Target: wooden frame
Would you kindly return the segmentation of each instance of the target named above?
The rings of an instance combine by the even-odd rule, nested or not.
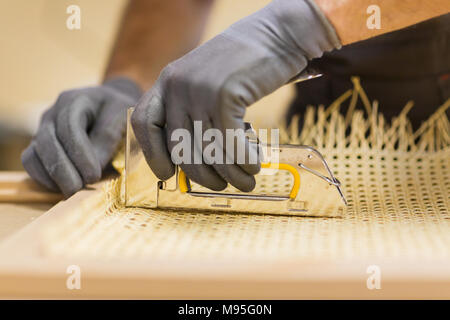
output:
[[[61,202],[35,221],[2,243],[0,247],[0,298],[122,298],[185,299],[207,299],[222,298],[245,299],[316,299],[320,298],[333,299],[391,299],[395,298],[416,299],[421,298],[444,299],[450,298],[450,264],[448,260],[438,261],[371,261],[367,259],[344,261],[333,259],[316,262],[284,260],[270,263],[245,261],[231,261],[227,263],[185,263],[175,264],[162,261],[102,261],[75,259],[54,259],[44,255],[38,241],[41,228],[61,217],[70,214],[74,207],[82,201],[91,197],[98,197],[102,185],[96,185],[94,189],[81,191],[68,200]],[[79,265],[81,272],[81,290],[67,290],[66,283],[69,276],[66,271],[69,265]],[[370,276],[367,268],[371,265],[378,265],[382,273],[381,289],[370,290],[367,286],[367,280]]]

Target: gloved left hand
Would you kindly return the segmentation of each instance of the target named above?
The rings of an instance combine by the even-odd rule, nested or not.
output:
[[[101,179],[102,171],[111,159],[123,136],[126,126],[126,109],[136,103],[141,94],[141,89],[134,82],[127,78],[116,78],[106,82],[101,86],[78,89],[63,92],[52,107],[46,111],[42,117],[39,128],[30,145],[22,154],[22,162],[24,167],[33,179],[49,189],[55,191],[61,191],[67,198],[87,184],[96,182]]]

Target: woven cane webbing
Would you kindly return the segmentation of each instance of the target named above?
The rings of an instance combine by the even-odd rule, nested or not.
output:
[[[341,180],[349,205],[347,213],[341,218],[293,217],[262,215],[204,213],[123,208],[119,194],[119,181],[112,181],[105,186],[105,192],[85,201],[62,219],[45,229],[41,235],[45,254],[56,256],[114,259],[191,260],[197,261],[214,260],[264,260],[297,259],[306,261],[375,258],[424,260],[449,258],[450,249],[450,123],[444,111],[450,106],[449,99],[417,132],[413,132],[406,116],[413,104],[408,104],[400,115],[388,125],[378,112],[376,100],[371,104],[355,77],[353,90],[347,92],[328,108],[310,108],[305,116],[304,130],[299,134],[295,124],[281,133],[284,142],[312,145],[324,155],[335,174]],[[349,113],[345,116],[340,114],[339,107],[349,102]],[[358,99],[363,100],[366,110],[353,110]],[[123,161],[117,158],[115,164],[120,166]]]

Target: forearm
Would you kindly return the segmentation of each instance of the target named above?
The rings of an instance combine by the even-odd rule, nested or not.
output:
[[[213,0],[131,0],[122,21],[122,25],[105,75],[105,79],[117,76],[126,76],[134,80],[144,89],[149,88],[156,79],[161,69],[170,62],[186,53],[198,44]]]
[[[381,34],[401,29],[446,13],[450,12],[450,1],[446,0],[397,0],[335,0],[315,0],[316,3],[322,10],[334,26],[339,37],[343,45],[371,38]],[[381,17],[381,29],[370,29],[365,25],[369,16],[366,9],[371,5],[376,5],[380,7]]]

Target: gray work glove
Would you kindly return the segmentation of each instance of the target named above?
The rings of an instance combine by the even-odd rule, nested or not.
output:
[[[61,191],[67,198],[85,185],[98,181],[101,177],[102,171],[111,159],[121,140],[126,126],[126,108],[135,105],[141,94],[140,88],[133,82],[126,78],[116,78],[106,82],[101,86],[77,89],[64,92],[60,95],[54,105],[43,114],[38,130],[30,145],[22,154],[22,162],[24,167],[33,179],[49,189],[55,191]]]
[[[224,32],[166,67],[161,74],[155,86],[141,98],[132,117],[133,128],[148,163],[159,179],[166,180],[174,174],[173,158],[171,152],[178,141],[172,141],[171,137],[175,129],[182,128],[192,132],[195,121],[201,121],[203,130],[213,128],[221,130],[225,137],[225,129],[244,129],[243,118],[247,107],[287,83],[301,73],[305,68],[309,59],[320,57],[323,53],[341,47],[340,42],[331,24],[312,0],[275,0],[266,7],[233,25]],[[254,175],[260,170],[260,164],[239,163],[229,164],[211,164],[211,159],[205,158],[203,153],[203,164],[185,164],[180,165],[190,179],[204,186],[217,191],[224,189],[228,182],[242,191],[251,191],[255,185]],[[243,141],[246,145],[245,159],[254,158],[255,146]],[[223,150],[225,156],[235,160],[236,148],[229,150]],[[192,148],[192,153],[202,156],[201,148]],[[228,145],[223,141],[222,147]]]

